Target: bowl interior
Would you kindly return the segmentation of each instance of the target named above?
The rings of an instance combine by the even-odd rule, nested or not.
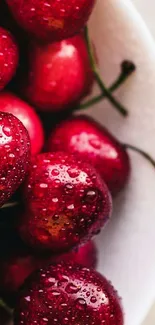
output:
[[[125,59],[130,59],[136,64],[137,68],[135,73],[121,88],[116,94],[121,101],[129,109],[129,118],[123,119],[106,100],[87,112],[104,124],[120,140],[137,146],[145,150],[155,157],[155,148],[154,144],[155,126],[155,43],[140,15],[136,10],[130,1],[116,0],[110,0],[108,1],[98,0],[96,8],[91,20],[90,25],[91,34],[97,50],[97,54],[102,75],[107,84],[113,81],[119,73],[119,67],[121,62]],[[98,248],[99,260],[98,270],[106,275],[113,283],[118,290],[123,302],[125,313],[125,325],[134,325],[141,324],[151,305],[155,297],[155,283],[154,279],[155,269],[155,258],[154,254],[155,240],[155,207],[154,203],[155,183],[155,170],[146,160],[137,154],[129,152],[131,158],[132,170],[130,181],[125,191],[121,193],[114,203],[114,210],[112,218],[107,226],[96,239]]]

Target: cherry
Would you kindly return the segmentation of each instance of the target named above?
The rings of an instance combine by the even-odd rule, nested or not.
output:
[[[48,40],[55,41],[73,36],[77,33],[83,28],[87,21],[92,11],[94,5],[96,1],[94,0],[70,0],[68,3],[68,0],[47,0],[49,1],[41,0],[29,0],[25,1],[17,0],[6,0],[7,4],[8,4],[10,9],[18,23],[26,30],[37,38],[43,40],[43,41]]]
[[[52,250],[56,253],[60,251],[65,251],[82,242],[89,238],[94,234],[98,232],[101,227],[105,224],[109,217],[111,210],[111,200],[110,195],[106,186],[94,169],[89,165],[69,154],[61,152],[55,153],[46,153],[35,156],[32,160],[29,174],[26,180],[23,194],[26,207],[25,212],[20,219],[19,229],[21,236],[28,244],[37,249],[48,249]]]
[[[12,78],[15,73],[17,67],[18,61],[18,50],[17,45],[12,35],[5,29],[1,27],[0,28],[0,90],[2,90],[9,82]]]
[[[68,253],[66,253],[62,255],[57,255],[59,256],[52,259],[56,262],[62,262],[60,261],[69,262],[71,261],[81,265],[84,267],[88,267],[89,268],[94,267],[96,266],[97,258],[97,252],[96,247],[93,241],[90,241],[85,244],[75,249]]]
[[[11,303],[14,298],[14,293],[16,293],[19,288],[22,283],[23,285],[24,279],[36,268],[32,268],[32,258],[27,248],[21,240],[15,230],[15,226],[9,224],[15,219],[16,224],[16,215],[12,214],[12,209],[10,214],[11,214],[10,220],[2,224],[0,224],[0,248],[1,246],[0,255],[0,297],[5,297],[5,301]],[[7,210],[6,208],[2,210]],[[11,220],[11,216],[12,217],[13,220]]]
[[[122,308],[117,293],[110,283],[105,278],[95,271],[85,268],[76,264],[67,264],[61,263],[56,265],[51,265],[46,268],[41,270],[33,275],[26,283],[20,294],[15,312],[15,325],[29,325],[34,324],[41,325],[45,324],[74,325],[83,324],[92,325],[101,325],[105,324],[112,325],[124,325]]]
[[[125,186],[129,177],[130,171],[130,166],[129,157],[126,151],[123,147],[107,130],[94,120],[92,118],[84,116],[76,116],[78,117],[73,117],[60,123],[52,132],[48,144],[48,151],[59,151],[63,150],[69,153],[73,153],[85,161],[89,161],[96,169],[107,184],[112,194],[115,195]]]
[[[96,248],[94,242],[90,241],[78,249],[62,255],[56,257],[51,255],[33,255],[28,251],[24,248],[20,249],[13,247],[13,250],[11,246],[10,253],[0,258],[0,296],[4,297],[7,301],[9,298],[9,303],[15,303],[18,291],[28,277],[30,275],[36,270],[48,264],[62,261],[71,262],[75,262],[83,266],[87,267],[91,267],[95,266],[96,262]]]
[[[93,81],[93,74],[91,69],[86,45],[83,34],[81,34],[74,37],[61,41],[48,44],[47,45],[43,44],[32,43],[30,47],[29,64],[29,69],[27,79],[27,81],[23,87],[23,93],[29,100],[32,103],[42,110],[45,111],[56,111],[64,109],[69,106],[73,105],[75,103],[90,91]]]
[[[28,133],[26,129],[22,123],[16,117],[11,114],[5,113],[0,112],[0,206],[2,206],[11,196],[16,190],[23,181],[27,172],[29,167],[30,153],[30,141]]]
[[[8,92],[4,92],[0,93],[0,109],[2,112],[6,112],[11,113],[14,115],[23,123],[27,130],[29,134],[31,142],[31,153],[32,155],[36,154],[40,152],[43,146],[44,142],[44,137],[43,128],[40,120],[33,108],[25,102],[13,94]]]
[[[1,27],[2,27],[6,29],[12,33],[17,41],[17,42],[19,46],[20,41],[23,41],[23,37],[25,33],[22,28],[19,27],[19,26],[13,17],[9,9],[7,4],[6,4],[5,0],[0,0],[0,23]],[[21,52],[21,47],[20,50]]]
[[[33,272],[41,266],[41,263],[39,263],[39,260],[30,255],[24,254],[20,255],[16,254],[9,257],[5,258],[0,261],[0,292],[1,296],[9,296],[10,300],[13,296],[14,300],[20,287],[24,282],[27,277]]]

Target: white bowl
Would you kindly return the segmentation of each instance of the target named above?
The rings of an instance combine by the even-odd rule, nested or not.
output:
[[[115,79],[119,72],[119,66],[121,61],[125,59],[131,59],[136,63],[137,69],[136,73],[123,85],[117,94],[122,103],[127,107],[130,113],[128,118],[124,119],[113,109],[109,103],[103,102],[89,110],[89,113],[103,123],[115,135],[122,141],[135,145],[147,151],[155,158],[155,43],[140,15],[129,0],[98,0],[97,5],[91,20],[90,25],[92,37],[96,46],[102,75],[104,79],[108,84]],[[125,312],[125,325],[140,325],[144,319],[155,298],[155,171],[149,163],[137,154],[129,152],[132,162],[132,173],[130,182],[125,192],[122,192],[115,202],[113,216],[110,222],[106,228],[96,239],[99,251],[99,263],[98,270],[106,275],[113,283],[118,290],[122,298]]]

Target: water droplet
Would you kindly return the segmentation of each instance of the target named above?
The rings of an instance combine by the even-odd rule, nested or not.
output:
[[[31,300],[31,298],[32,297],[29,296],[25,297],[25,300],[28,302],[32,301]]]
[[[55,278],[49,277],[48,280],[49,283],[54,284],[55,284]]]
[[[4,126],[2,129],[4,134],[7,136],[10,136],[11,132],[11,128],[9,127]]]
[[[97,300],[95,296],[92,296],[90,300],[92,303],[96,303]]]
[[[58,176],[59,174],[59,170],[57,169],[53,169],[51,173],[53,176]]]
[[[68,306],[67,303],[62,303],[60,306],[63,308],[67,307]]]
[[[55,214],[56,215],[52,215],[54,216],[52,217],[54,221],[60,220],[59,219],[59,215]]]
[[[63,320],[64,324],[68,324],[69,320],[66,316]]]
[[[11,158],[15,158],[15,155],[12,153],[10,153],[9,156]]]
[[[58,202],[58,198],[54,197],[56,198],[52,198],[52,202],[57,203]]]
[[[91,202],[96,199],[97,195],[97,194],[96,190],[90,190],[86,192],[85,197],[85,201],[90,202]]]
[[[77,169],[73,168],[69,168],[68,171],[68,173],[71,178],[75,178],[79,176],[79,171]]]
[[[87,305],[85,299],[81,298],[79,298],[75,301],[76,303],[77,308],[83,310]]]
[[[74,209],[74,204],[71,204],[67,206],[67,209],[72,210]]]
[[[43,189],[48,187],[48,184],[44,183],[40,183],[40,188],[44,188]]]
[[[58,179],[55,179],[54,181],[56,185],[58,185],[62,182]]]
[[[97,150],[101,149],[102,145],[100,140],[96,137],[89,139],[89,144],[95,149],[99,149]]]
[[[48,322],[48,319],[47,318],[43,318],[43,321]]]
[[[70,184],[66,184],[64,188],[64,192],[67,194],[71,193],[74,188],[74,185]]]
[[[60,296],[60,292],[55,290],[51,291],[51,293],[52,295],[57,297]]]
[[[66,287],[66,292],[72,294],[79,292],[81,288],[81,286],[77,286],[77,285],[73,283],[69,283]]]

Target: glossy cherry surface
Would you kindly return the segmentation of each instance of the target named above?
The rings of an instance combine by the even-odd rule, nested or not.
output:
[[[69,153],[73,153],[85,161],[91,162],[101,176],[107,184],[112,194],[115,195],[124,187],[128,180],[130,173],[130,163],[128,154],[121,143],[101,125],[91,118],[86,116],[77,116],[64,121],[57,125],[57,127],[53,130],[49,139],[48,146],[48,151],[58,151],[62,150]]]
[[[32,159],[29,175],[26,180],[23,194],[25,205],[25,212],[20,219],[19,231],[23,239],[34,248],[39,249],[51,249],[55,253],[67,250],[89,238],[94,234],[98,232],[108,219],[111,212],[111,199],[107,187],[93,168],[89,165],[84,163],[80,160],[69,154],[61,152],[55,153],[47,153],[38,155]]]
[[[7,92],[4,92],[0,93],[0,110],[3,112],[7,112],[12,114],[15,116],[23,123],[29,134],[31,143],[31,153],[32,155],[36,154],[40,152],[43,146],[44,142],[44,134],[42,124],[40,119],[33,108],[28,104],[15,95],[11,93]]]
[[[5,29],[1,27],[0,28],[0,90],[2,90],[9,82],[12,78],[15,73],[17,67],[18,61],[18,48],[14,38],[13,37],[10,32],[9,32]]]
[[[83,28],[87,21],[92,11],[94,5],[96,1],[94,0],[58,0],[29,0],[25,1],[21,0],[6,0],[7,4],[8,4],[10,9],[18,23],[28,32],[37,38],[44,41],[47,40],[55,41],[73,36],[77,33]]]
[[[17,294],[18,291],[20,287],[24,282],[27,277],[40,266],[39,261],[32,256],[30,255],[21,255],[21,256],[17,254],[17,255],[12,256],[5,258],[7,259],[0,260],[0,293],[2,296],[7,294],[8,295],[12,296],[12,294]]]
[[[21,291],[15,313],[15,325],[29,325],[34,324],[41,325],[45,324],[74,325],[124,325],[121,305],[117,293],[110,283],[105,278],[95,271],[79,266],[76,264],[62,264],[51,265],[35,274],[26,283],[25,288]]]
[[[71,38],[57,42],[47,44],[31,43],[29,51],[29,68],[27,76],[23,75],[24,85],[22,91],[26,98],[33,104],[43,111],[59,111],[70,107],[74,104],[90,91],[93,81],[93,74],[91,69],[88,55],[86,45],[83,34],[81,34]]]
[[[96,266],[97,260],[97,249],[95,244],[93,241],[89,241],[83,245],[71,251],[71,252],[59,255],[57,257],[53,258],[53,261],[58,262],[64,261],[65,262],[74,262],[83,266],[84,267],[92,268]]]
[[[12,114],[4,113],[0,112],[0,206],[2,206],[11,196],[16,190],[23,181],[28,170],[30,161],[30,139],[27,131],[23,124],[14,116]]]
[[[96,248],[95,244],[91,241],[74,250],[68,253],[59,255],[55,257],[51,254],[45,255],[31,255],[30,252],[23,249],[17,249],[11,247],[9,254],[6,255],[0,258],[0,296],[4,296],[10,299],[15,301],[20,288],[24,283],[27,278],[36,270],[49,264],[50,263],[57,263],[61,261],[70,262],[75,262],[85,267],[95,267],[97,255]]]

